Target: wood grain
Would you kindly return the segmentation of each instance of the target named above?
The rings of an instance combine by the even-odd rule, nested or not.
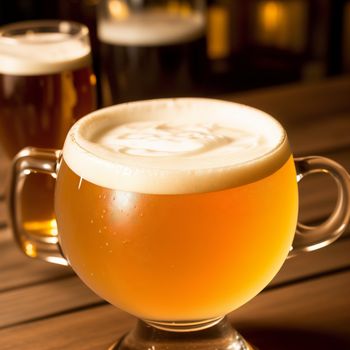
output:
[[[103,301],[90,290],[75,276],[72,276],[67,278],[51,281],[28,287],[0,293],[0,307],[1,311],[0,328],[8,327],[15,324],[37,319],[44,318],[56,314],[99,303]]]
[[[287,259],[279,272],[267,287],[267,289],[273,287],[275,288],[286,283],[291,283],[303,279],[311,278],[312,276],[325,274],[344,269],[345,268],[350,268],[350,236],[345,239],[341,239],[326,247],[312,252],[305,253],[293,258]]]
[[[261,294],[244,306],[231,314],[232,321],[243,334],[252,329],[267,328],[278,331],[283,327],[287,329],[301,329],[312,334],[316,332],[329,334],[335,337],[347,338],[350,320],[350,313],[348,299],[350,291],[350,271],[328,276],[296,284]],[[37,349],[56,350],[60,349],[71,350],[81,349],[88,350],[105,349],[132,326],[133,321],[131,317],[109,305],[106,305],[48,319],[0,330],[0,348],[4,350],[16,349],[27,350]],[[304,349],[301,343],[299,349]],[[270,333],[271,337],[275,336]]]
[[[82,311],[69,313],[69,314],[10,328],[4,330],[0,330],[0,348],[3,350],[12,350],[16,349],[27,350],[63,350],[88,350],[92,349],[101,350],[105,350],[131,328],[135,322],[133,318],[110,305],[98,307]]]
[[[316,121],[324,116],[337,114],[350,111],[350,101],[349,97],[350,91],[350,82],[349,75],[317,82],[307,83],[300,84],[300,83],[257,90],[249,92],[229,94],[220,97],[220,98],[245,104],[261,109],[269,113],[287,125],[289,121],[293,124],[307,120],[314,120]]]
[[[241,308],[232,313],[232,319],[239,329],[255,327],[259,326],[279,329],[281,327],[293,329],[300,329],[318,332],[330,333],[337,336],[349,339],[350,311],[349,294],[350,296],[350,270],[347,271],[325,276],[262,293]]]
[[[300,122],[286,128],[293,153],[297,156],[317,155],[318,154],[327,153],[350,146],[350,110],[349,112],[338,114],[330,114],[316,120],[307,120],[301,123]],[[348,151],[348,156],[350,155],[350,151]]]
[[[0,306],[1,312],[0,323],[0,327],[7,327],[19,323],[40,318],[50,317],[56,314],[95,304],[102,303],[101,299],[95,295],[75,276],[67,276],[59,278],[56,275],[55,279],[43,281],[34,285],[24,286],[0,293]],[[292,259],[287,260],[279,273],[267,288],[272,288],[287,282],[294,282],[302,279],[306,279],[319,274],[323,274],[346,268],[350,268],[350,239],[345,239],[330,246],[320,250],[302,255]],[[48,269],[52,266],[46,265]]]
[[[9,228],[0,232],[0,292],[40,283],[47,281],[51,281],[55,279],[73,275],[73,271],[69,268],[56,265],[49,264],[45,262],[26,257],[19,249],[12,238],[12,234]]]

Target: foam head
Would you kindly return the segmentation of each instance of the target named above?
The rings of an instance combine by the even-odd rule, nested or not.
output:
[[[69,33],[70,22],[53,22],[57,27],[57,31],[50,30],[46,32],[36,30],[35,23],[39,26],[48,22],[36,22],[29,22],[28,29],[26,29],[26,22],[0,28],[0,73],[4,74],[23,75],[32,75],[53,74],[68,70],[72,70],[81,68],[90,64],[90,47],[87,28],[83,26],[81,32],[76,34]]]
[[[64,146],[63,157],[69,167],[79,176],[97,185],[108,188],[135,192],[157,194],[178,194],[217,191],[253,182],[271,174],[282,166],[290,155],[289,145],[284,130],[276,120],[263,112],[240,104],[209,99],[179,98],[142,101],[123,104],[99,110],[78,121],[69,132]]]
[[[98,37],[102,42],[116,45],[137,46],[157,46],[181,43],[190,41],[204,35],[205,25],[204,14],[195,12],[191,15],[187,16],[174,15],[174,14],[159,13],[154,11],[146,11],[143,13],[130,15],[127,19],[118,21],[117,20],[101,19],[98,24]]]

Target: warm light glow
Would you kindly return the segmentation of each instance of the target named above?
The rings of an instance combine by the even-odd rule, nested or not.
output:
[[[192,10],[191,6],[187,3],[180,2],[176,0],[172,0],[174,1],[169,1],[166,8],[168,13],[180,15],[186,17],[184,16],[188,16],[192,14]]]
[[[129,10],[128,6],[124,0],[111,0],[108,2],[108,6],[109,12],[113,18],[119,20],[123,20],[129,17]]]
[[[25,241],[24,240],[23,246],[25,254],[31,257],[35,257],[37,256],[37,252],[36,248],[31,242]]]
[[[39,221],[35,221],[25,222],[23,225],[24,229],[28,232],[32,233],[36,235],[45,236],[49,236],[56,237],[57,235],[57,224],[55,219],[50,219],[52,220]]]
[[[97,85],[96,84],[96,78],[95,74],[90,74],[90,84],[93,86]]]
[[[179,13],[180,5],[179,1],[174,0],[167,2],[167,11],[170,13]]]
[[[256,16],[256,38],[259,43],[268,46],[291,50],[297,52],[302,52],[306,44],[307,18],[307,3],[302,0],[275,1],[269,0],[262,0],[257,3]]]
[[[282,4],[275,1],[268,1],[262,6],[261,15],[261,20],[263,24],[263,25],[267,31],[271,31],[275,30],[280,26],[283,21],[285,14],[285,12]]]
[[[230,52],[230,45],[229,26],[230,20],[228,12],[223,6],[217,5],[213,5],[209,8],[208,15],[207,38],[207,48],[208,56],[212,59],[220,59],[224,58],[228,56]]]
[[[191,15],[193,11],[192,10],[191,6],[187,3],[183,3],[180,8],[180,14],[183,16],[187,16]]]

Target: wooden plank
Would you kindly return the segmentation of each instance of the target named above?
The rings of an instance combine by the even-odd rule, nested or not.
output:
[[[329,341],[323,349],[350,349],[350,305],[349,301],[350,289],[350,270],[278,289],[262,293],[245,305],[231,314],[232,321],[241,332],[248,335],[250,331],[268,330],[264,338],[273,337],[280,331],[290,331],[289,338],[293,337],[294,332],[298,337],[298,343],[288,349],[319,349],[319,347],[306,347],[297,331],[301,331],[304,337],[313,336],[313,341],[318,343],[315,335],[326,335]],[[257,346],[265,349],[266,342],[260,338],[260,343],[253,341]],[[336,344],[347,344],[347,347],[337,347]],[[275,349],[287,349],[286,347],[279,347]],[[326,341],[323,336],[319,339]],[[288,338],[283,340],[288,343]]]
[[[249,92],[229,94],[220,97],[220,98],[245,104],[261,109],[269,113],[284,123],[309,120],[315,119],[316,120],[323,116],[341,113],[350,111],[350,76],[343,76],[321,81],[301,84],[299,83],[269,88],[265,88]]]
[[[64,350],[75,349],[87,350],[94,349],[106,349],[133,326],[135,321],[132,317],[126,314],[110,305],[103,306],[64,315],[7,329],[0,330],[0,348],[3,350],[11,350],[15,349],[28,350],[38,349],[43,350]]]
[[[240,327],[239,330],[250,343],[256,346],[257,350],[321,350],[350,350],[350,343],[349,339],[333,334],[332,329],[327,331],[314,329],[305,330],[300,327],[296,328],[284,327],[282,323],[280,326],[266,326],[260,325],[256,326],[252,325],[245,325],[242,330]]]
[[[0,324],[0,328],[6,327],[23,322],[47,317],[57,313],[60,313],[95,304],[102,303],[102,300],[86,287],[76,276],[53,281],[42,284],[0,293],[0,307],[1,311]]]
[[[296,257],[286,260],[283,266],[279,272],[271,282],[267,288],[275,287],[284,283],[312,277],[315,275],[327,273],[348,267],[350,270],[350,237],[348,237],[337,241],[330,245],[321,249],[311,252],[303,253]]]
[[[350,110],[345,113],[339,114],[334,114],[326,115],[315,120],[307,120],[300,122],[299,121],[290,126],[286,126],[286,129],[292,149],[294,154],[301,156],[317,154],[328,152],[349,146],[350,146]],[[350,156],[350,149],[348,154]]]
[[[317,332],[330,335],[332,339],[339,338],[350,341],[350,313],[348,299],[350,291],[350,271],[341,273],[312,280],[263,293],[238,310],[231,314],[232,321],[243,334],[249,334],[249,330],[270,329],[262,343],[255,343],[263,349],[269,337],[273,340],[275,336],[271,330],[288,330],[300,329],[311,334]],[[59,316],[6,329],[0,331],[0,348],[4,350],[17,349],[25,350],[40,349],[46,350],[71,349],[81,349],[88,350],[107,349],[109,345],[131,327],[133,319],[124,313],[108,305],[103,306]],[[301,342],[299,349],[306,349]]]
[[[0,264],[0,292],[6,290],[22,287],[47,281],[72,275],[73,271],[69,268],[44,262],[26,257],[19,249],[12,238],[10,229],[8,228],[5,230],[0,231],[0,257],[1,255]]]

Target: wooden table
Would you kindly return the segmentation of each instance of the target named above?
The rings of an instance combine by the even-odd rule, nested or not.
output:
[[[104,349],[132,327],[135,319],[103,301],[86,288],[70,269],[29,259],[20,253],[11,238],[11,229],[3,228],[0,232],[0,350],[80,349]],[[281,271],[265,290],[253,300],[230,315],[230,319],[241,333],[261,350],[318,349],[350,350],[350,236],[348,230],[343,237],[332,245],[318,251],[306,254],[287,261]],[[307,155],[318,154],[331,157],[341,163],[350,171],[350,77],[342,77],[315,84],[299,84],[227,96],[223,98],[248,104],[269,112],[282,122],[287,130],[295,155]],[[304,222],[318,222],[327,216],[335,200],[335,187],[330,179],[314,176],[301,184],[301,217]],[[5,214],[2,207],[0,214]]]

